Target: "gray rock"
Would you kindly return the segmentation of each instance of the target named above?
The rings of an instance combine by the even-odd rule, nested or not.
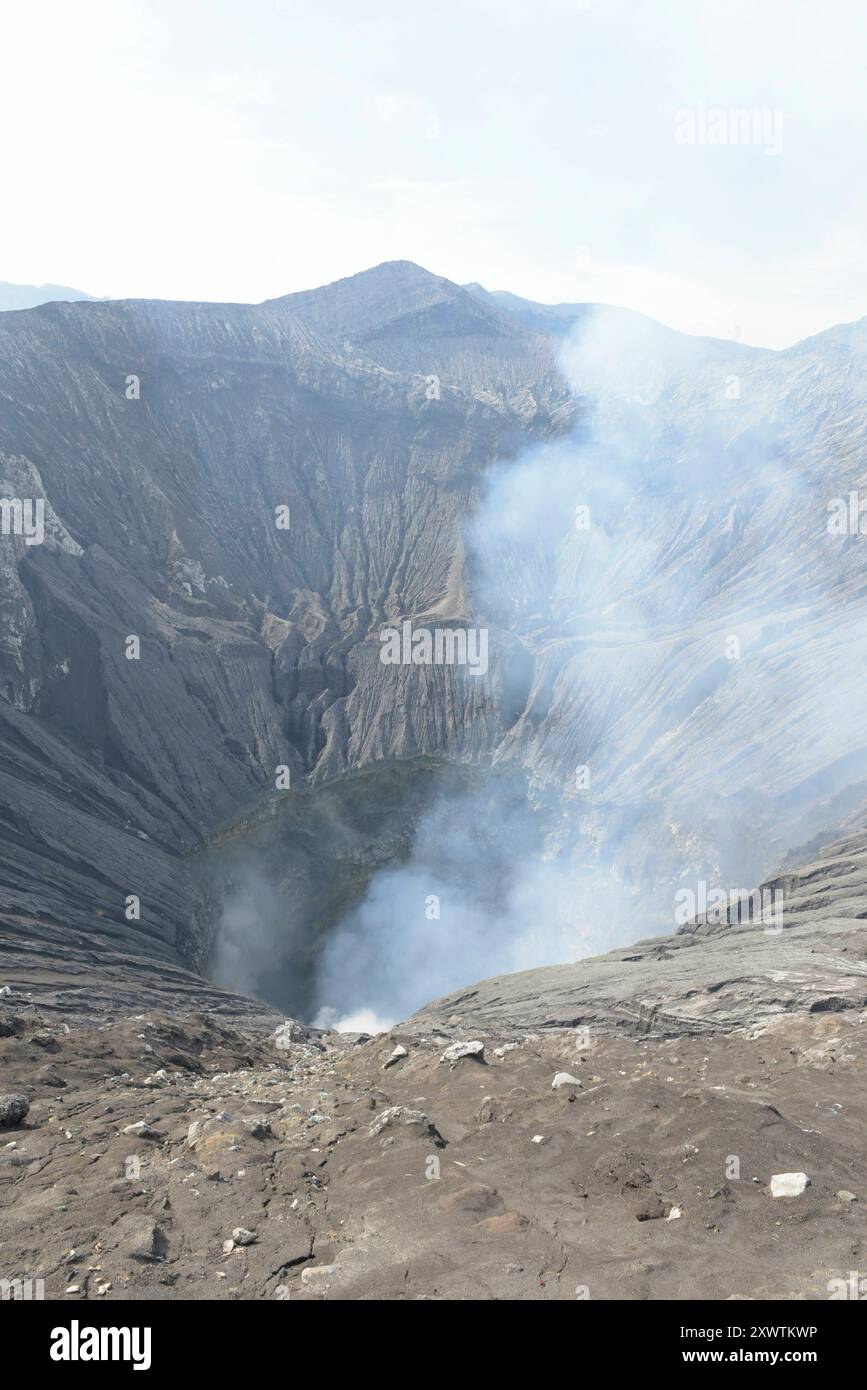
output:
[[[368,1130],[369,1137],[376,1137],[388,1128],[408,1128],[415,1129],[420,1133],[430,1137],[439,1147],[443,1141],[431,1119],[421,1111],[399,1105],[386,1108],[375,1117]]]
[[[30,1107],[30,1103],[27,1097],[19,1093],[0,1094],[0,1128],[10,1128],[19,1125],[27,1115]]]
[[[298,1022],[290,1019],[283,1022],[275,1031],[273,1035],[275,1044],[279,1050],[288,1051],[295,1045],[305,1043],[311,1032]]]
[[[457,1042],[446,1048],[440,1059],[441,1063],[447,1062],[453,1066],[463,1059],[469,1057],[480,1061],[484,1061],[484,1044],[480,1041]]]
[[[386,1070],[394,1066],[399,1061],[408,1056],[408,1049],[401,1044],[397,1044],[385,1062],[382,1070]]]

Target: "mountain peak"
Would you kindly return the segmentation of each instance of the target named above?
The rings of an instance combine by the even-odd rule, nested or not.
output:
[[[526,336],[524,326],[509,315],[469,294],[465,288],[408,260],[388,261],[324,286],[267,301],[261,307],[288,313],[320,338],[341,345],[347,340],[357,345],[380,343],[387,337],[419,340],[429,335],[433,340],[505,336],[519,341]]]

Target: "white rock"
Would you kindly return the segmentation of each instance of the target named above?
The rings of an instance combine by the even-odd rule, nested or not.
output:
[[[304,1284],[311,1284],[328,1283],[333,1275],[335,1269],[335,1265],[323,1265],[321,1266],[308,1267],[302,1270],[301,1275],[301,1279]]]
[[[142,1138],[155,1140],[161,1138],[160,1133],[153,1127],[143,1120],[123,1127],[123,1133],[136,1135]]]
[[[397,1044],[385,1063],[383,1069],[387,1069],[394,1065],[400,1060],[408,1055],[408,1049],[402,1045]]]
[[[494,1050],[494,1057],[502,1058],[511,1051],[519,1048],[520,1044],[516,1043],[508,1043],[499,1047]]]
[[[531,1142],[535,1144],[540,1144],[545,1142],[545,1136],[541,1135],[534,1135]]]
[[[246,1228],[237,1227],[232,1231],[232,1238],[235,1244],[239,1246],[247,1246],[255,1243],[259,1240],[257,1233]]]
[[[682,1215],[682,1209],[677,1206],[673,1206],[665,1219],[669,1221],[680,1218]]]
[[[773,1175],[770,1180],[770,1190],[772,1198],[800,1196],[811,1183],[811,1179],[803,1172],[795,1172]]]
[[[484,1045],[481,1041],[476,1040],[472,1041],[455,1043],[446,1048],[440,1059],[440,1062],[448,1062],[454,1065],[463,1058],[469,1056],[477,1057],[482,1060],[484,1052]]]
[[[558,1072],[554,1077],[552,1083],[552,1089],[556,1090],[565,1087],[571,1087],[582,1088],[582,1082],[577,1078],[567,1072]]]

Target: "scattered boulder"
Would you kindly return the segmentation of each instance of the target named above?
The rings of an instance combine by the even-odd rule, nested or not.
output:
[[[403,1106],[391,1106],[379,1113],[369,1127],[368,1134],[371,1138],[378,1136],[385,1129],[391,1127],[417,1127],[420,1133],[430,1137],[437,1146],[443,1146],[444,1142],[430,1118],[422,1112]]]
[[[235,1245],[240,1246],[248,1246],[258,1242],[258,1233],[242,1227],[236,1227],[232,1233],[232,1239]]]
[[[838,1199],[847,1202],[853,1202],[858,1200],[857,1195],[849,1191],[844,1189],[837,1191],[836,1195]]]
[[[185,1143],[201,1160],[207,1161],[210,1154],[226,1154],[249,1142],[254,1137],[249,1126],[242,1122],[235,1122],[225,1111],[215,1116],[192,1121],[188,1127]]]
[[[440,1059],[441,1063],[447,1062],[453,1067],[461,1060],[466,1057],[472,1057],[483,1063],[484,1059],[484,1044],[479,1040],[455,1043],[446,1048]]]
[[[398,1043],[384,1064],[383,1070],[386,1070],[393,1066],[399,1061],[408,1055],[408,1049],[402,1045]]]
[[[282,1051],[289,1050],[292,1046],[305,1043],[309,1037],[309,1031],[296,1020],[286,1020],[283,1024],[279,1025],[272,1036],[276,1047]]]
[[[555,1074],[552,1083],[552,1089],[558,1090],[565,1088],[582,1089],[582,1082],[571,1074],[567,1072],[559,1072]]]
[[[161,1133],[145,1121],[140,1121],[131,1124],[124,1127],[123,1133],[154,1141],[162,1138]]]
[[[811,1183],[811,1180],[806,1173],[800,1172],[773,1175],[770,1180],[770,1193],[773,1198],[800,1196]]]
[[[27,1097],[19,1093],[0,1094],[0,1128],[8,1128],[16,1126],[22,1122],[29,1112],[30,1103]]]

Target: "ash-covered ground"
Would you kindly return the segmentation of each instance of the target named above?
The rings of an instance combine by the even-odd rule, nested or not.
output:
[[[485,1045],[483,1053],[441,1061],[452,1038],[401,1029],[373,1038],[285,1029],[278,1037],[206,1014],[145,1013],[73,1028],[7,997],[2,1012],[0,1090],[28,1096],[28,1116],[2,1131],[0,1158],[3,1277],[44,1280],[45,1297],[70,1301],[140,1299],[825,1299],[867,1263],[863,1139],[867,1111],[865,1014],[786,1014],[758,1028],[709,1037],[590,1036],[572,1028],[465,1039]],[[771,1197],[771,1175],[803,1171],[811,1183],[798,1197]]]

